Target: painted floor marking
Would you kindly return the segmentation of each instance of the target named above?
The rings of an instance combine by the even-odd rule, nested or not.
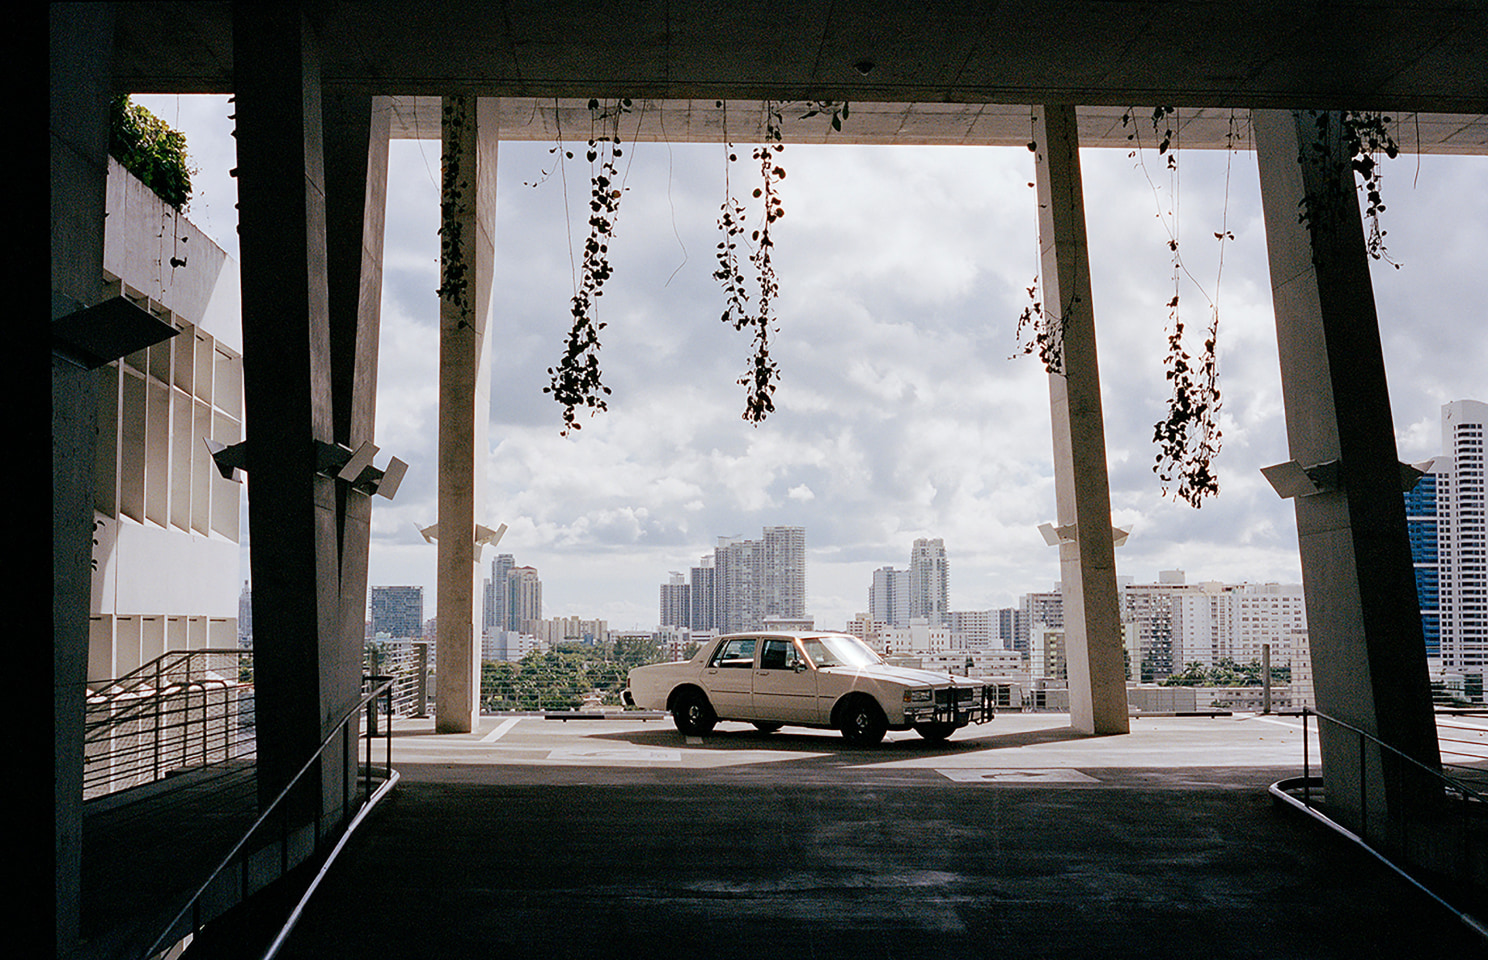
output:
[[[547,759],[551,760],[584,761],[616,761],[681,763],[681,750],[659,749],[641,749],[618,747],[581,747],[563,747],[550,750]]]
[[[503,722],[482,738],[481,742],[486,743],[490,743],[499,739],[519,722],[523,718],[519,717],[512,717]]]
[[[937,768],[938,773],[955,782],[1038,783],[1099,783],[1100,781],[1076,770],[1067,768],[1019,769],[1002,768]]]

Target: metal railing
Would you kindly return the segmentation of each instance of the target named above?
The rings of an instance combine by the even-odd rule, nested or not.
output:
[[[1433,878],[1447,878],[1452,884],[1482,890],[1488,882],[1488,797],[1457,779],[1423,763],[1356,726],[1309,708],[1302,708],[1304,776],[1281,781],[1270,786],[1271,795],[1300,810],[1354,842],[1455,915],[1461,921],[1488,940],[1488,925],[1468,913],[1460,904],[1449,901]],[[1308,718],[1317,717],[1319,734],[1325,721],[1343,733],[1334,743],[1357,743],[1357,753],[1349,756],[1357,762],[1358,795],[1344,803],[1337,797],[1332,804],[1322,789],[1323,777],[1313,775]],[[1357,801],[1357,832],[1339,821],[1350,818],[1344,808]],[[1371,745],[1376,749],[1374,770],[1369,769]],[[1370,790],[1371,777],[1377,778],[1375,791]]]
[[[351,708],[286,784],[141,956],[154,958],[166,947],[198,932],[209,918],[203,915],[203,903],[220,880],[237,870],[236,885],[245,899],[254,889],[251,866],[263,863],[263,851],[277,851],[280,877],[299,864],[291,863],[291,848],[300,830],[313,824],[313,848],[307,859],[321,857],[320,867],[263,958],[271,960],[278,952],[328,868],[368,812],[385,796],[399,778],[391,765],[392,722],[377,723],[377,712],[390,716],[393,677],[375,676],[363,679],[367,690],[355,706]],[[313,770],[318,777],[321,761],[330,746],[339,744],[343,758],[356,757],[355,738],[366,744],[356,777],[343,777],[342,809],[345,813],[338,830],[323,834],[322,817],[312,814],[301,820],[291,815],[286,800]],[[380,773],[373,756],[373,741],[382,738],[385,757]],[[326,850],[327,841],[334,838],[335,844]]]
[[[428,641],[403,640],[368,641],[365,654],[364,667],[368,674],[387,677],[393,680],[392,716],[427,716],[429,696],[433,688],[433,659]]]
[[[120,679],[95,682],[85,702],[83,796],[87,800],[154,782],[184,771],[251,759],[256,751],[253,685],[241,679],[251,675],[251,652],[234,649],[206,649],[169,652]]]

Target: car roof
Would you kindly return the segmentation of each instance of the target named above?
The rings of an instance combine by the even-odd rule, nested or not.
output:
[[[785,631],[761,630],[759,631],[740,631],[728,634],[721,635],[716,639],[723,640],[738,638],[749,638],[758,637],[800,639],[804,639],[831,636],[844,636],[859,639],[853,635],[838,631]]]

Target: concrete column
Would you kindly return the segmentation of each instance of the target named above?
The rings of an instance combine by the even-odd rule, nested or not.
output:
[[[328,290],[333,434],[337,442],[353,449],[374,439],[374,429],[391,100],[355,90],[328,89],[323,97],[324,156],[326,176]],[[368,557],[372,503],[369,494],[351,489],[350,482],[335,482],[339,550],[340,602],[337,631],[321,646],[321,667],[327,680],[331,715],[339,718],[359,699],[364,655]],[[357,759],[354,750],[343,757],[343,777],[354,777]],[[327,800],[339,803],[341,795],[328,780],[326,787]]]
[[[479,715],[480,579],[474,526],[483,518],[483,490],[489,414],[489,372],[487,330],[493,269],[499,99],[459,96],[445,98],[442,107],[441,283],[440,292],[440,405],[439,430],[436,730],[455,733],[474,731]]]
[[[336,481],[317,474],[316,441],[333,441],[326,247],[326,191],[323,165],[319,65],[314,37],[296,2],[238,2],[233,9],[244,382],[260,792],[265,802],[277,794],[317,747],[342,700],[322,659],[322,644],[333,642],[340,616]],[[305,803],[318,802],[307,787]]]
[[[1378,323],[1353,175],[1339,139],[1341,115],[1283,111],[1253,111],[1290,456],[1304,468],[1338,460],[1337,485],[1294,500],[1318,710],[1367,731],[1430,767],[1440,764]],[[1366,747],[1361,779],[1359,738],[1325,722],[1320,725],[1328,804],[1349,822],[1377,837],[1389,809],[1414,782],[1392,758]],[[1362,788],[1370,812],[1367,825],[1360,814]],[[1310,224],[1299,221],[1304,198]],[[1319,116],[1327,122],[1327,134],[1320,138]]]
[[[1059,546],[1072,728],[1095,734],[1129,733],[1122,637],[1117,594],[1111,514],[1075,109],[1072,105],[1035,107],[1036,179],[1040,221],[1041,277],[1045,315],[1062,327],[1062,370],[1049,376],[1058,526],[1076,531]]]
[[[59,956],[69,951],[78,939],[80,894],[84,712],[90,598],[98,373],[53,356],[51,368],[50,430],[52,453],[53,642],[50,657],[54,689],[53,762],[50,803],[54,823],[55,933]],[[104,224],[108,161],[110,77],[114,15],[113,4],[49,4],[49,98],[51,269],[51,320],[98,302],[103,276]]]

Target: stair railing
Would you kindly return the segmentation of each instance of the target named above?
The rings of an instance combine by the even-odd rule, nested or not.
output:
[[[365,755],[356,778],[343,778],[343,810],[347,811],[336,843],[323,860],[321,872],[303,896],[267,956],[274,954],[328,865],[341,850],[347,837],[399,779],[391,764],[391,700],[394,678],[378,676],[370,678],[370,688],[321,742],[319,746],[269,804],[141,956],[154,958],[163,948],[199,931],[206,921],[202,915],[202,902],[218,879],[234,868],[241,870],[240,885],[246,900],[250,884],[249,867],[252,856],[261,848],[253,842],[271,832],[269,825],[289,796],[311,771],[319,771],[319,761],[331,745],[339,742],[346,757],[354,756],[353,736],[366,741]],[[277,820],[278,834],[271,842],[279,845],[281,875],[289,870],[290,818],[281,815]],[[385,756],[380,779],[373,760],[373,740],[383,738]],[[314,856],[320,853],[328,837],[321,834],[321,816],[314,816]],[[354,733],[352,729],[366,713],[366,734]],[[387,723],[377,724],[378,700]]]

